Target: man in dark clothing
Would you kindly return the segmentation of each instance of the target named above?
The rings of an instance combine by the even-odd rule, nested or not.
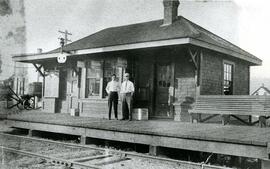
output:
[[[120,90],[120,85],[116,80],[116,76],[114,73],[111,78],[113,79],[107,84],[106,91],[108,94],[109,95],[108,99],[109,113],[109,120],[111,120],[111,114],[112,104],[114,108],[115,119],[118,119],[117,111],[118,99],[118,93]]]

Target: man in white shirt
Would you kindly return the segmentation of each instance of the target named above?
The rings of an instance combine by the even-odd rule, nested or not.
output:
[[[123,116],[122,120],[130,119],[129,120],[130,122],[132,119],[132,105],[133,97],[132,99],[135,90],[134,88],[134,84],[130,81],[129,80],[129,73],[125,73],[124,78],[124,80],[121,86],[120,95],[121,93],[122,107],[122,112]]]
[[[111,78],[112,80],[108,83],[106,87],[106,91],[108,94],[108,98],[109,114],[109,120],[111,120],[111,114],[112,104],[114,108],[115,119],[119,120],[118,119],[117,111],[118,99],[118,93],[120,90],[120,85],[116,80],[116,76],[114,73]]]

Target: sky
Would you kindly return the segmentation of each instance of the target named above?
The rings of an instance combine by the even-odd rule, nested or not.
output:
[[[27,53],[33,53],[37,51],[37,48],[41,48],[46,51],[59,47],[59,42],[58,37],[60,37],[58,30],[67,30],[72,33],[71,40],[74,41],[89,35],[98,31],[109,27],[149,21],[163,18],[163,9],[162,0],[56,0],[25,0],[26,23],[27,37]],[[180,0],[180,5],[178,11],[179,14],[196,23],[247,51],[263,60],[263,66],[251,67],[251,79],[262,78],[266,78],[270,79],[270,59],[268,49],[269,49],[270,29],[270,12],[269,8],[270,4],[267,0]]]

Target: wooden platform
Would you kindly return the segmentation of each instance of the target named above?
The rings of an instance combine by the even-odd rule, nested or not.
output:
[[[174,148],[216,153],[223,154],[263,159],[268,159],[269,155],[269,150],[270,132],[269,128],[263,128],[244,126],[237,126],[229,125],[225,126],[218,124],[198,124],[184,123],[172,121],[121,121],[101,119],[97,119],[82,117],[73,117],[66,114],[55,114],[39,112],[25,112],[17,115],[9,115],[7,121],[11,126],[26,129],[68,134],[81,136],[83,138],[91,137],[96,138],[143,144],[154,146],[158,146]]]

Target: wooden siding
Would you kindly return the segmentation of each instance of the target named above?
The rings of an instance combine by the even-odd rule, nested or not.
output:
[[[249,93],[249,80],[250,82],[249,75],[249,65],[247,62],[237,59],[230,57],[224,55],[219,53],[206,50],[203,51],[203,56],[201,68],[201,75],[202,83],[200,89],[201,89],[200,94],[203,95],[219,95],[223,94],[223,60],[228,61],[234,63],[233,84],[233,94],[238,95],[248,95]]]
[[[43,110],[46,112],[55,113],[56,105],[56,98],[43,98]]]

